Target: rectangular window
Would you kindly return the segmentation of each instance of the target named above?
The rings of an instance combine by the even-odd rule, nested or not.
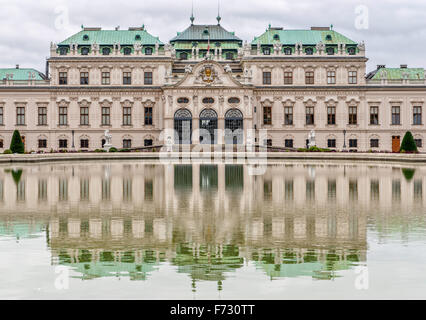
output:
[[[313,125],[314,123],[314,107],[306,107],[306,125]]]
[[[285,116],[285,125],[293,125],[293,107],[286,107],[284,108]]]
[[[328,139],[327,144],[329,149],[330,148],[336,148],[336,139]]]
[[[87,107],[81,107],[80,110],[80,125],[89,125],[89,108]]]
[[[379,139],[370,139],[370,147],[373,148],[378,148],[379,146]]]
[[[81,72],[80,75],[80,84],[83,85],[88,85],[89,83],[89,73],[87,72]]]
[[[67,119],[67,112],[68,108],[66,107],[59,107],[59,125],[66,125],[68,124]]]
[[[285,139],[285,147],[288,148],[293,148],[293,139]]]
[[[89,148],[89,140],[87,139],[81,139],[80,142],[80,148]]]
[[[67,81],[68,77],[67,76],[67,72],[59,72],[59,85],[67,85]]]
[[[110,125],[110,107],[102,107],[102,125]]]
[[[357,123],[357,107],[355,106],[350,106],[349,109],[349,124],[352,125],[356,125]]]
[[[110,72],[102,72],[102,85],[110,85]]]
[[[123,107],[123,125],[131,125],[132,123],[132,112],[131,107]]]
[[[4,111],[3,107],[0,107],[0,125],[4,125]]]
[[[59,142],[59,148],[67,148],[67,140],[65,139],[60,139]]]
[[[144,72],[144,84],[147,85],[152,85],[153,83],[153,73],[151,72]]]
[[[357,139],[349,139],[349,147],[352,148],[357,148]]]
[[[351,84],[357,84],[357,71],[349,71],[348,76],[348,83]]]
[[[264,107],[263,108],[264,124],[267,125],[271,125],[272,123],[272,107],[266,106]]]
[[[293,72],[284,72],[284,84],[293,84]]]
[[[131,148],[131,139],[124,139],[123,142],[123,148],[127,149],[130,148]]]
[[[419,106],[414,106],[413,109],[413,124],[416,125],[421,125],[422,123],[422,108]]]
[[[392,106],[392,125],[400,125],[400,107],[398,106]]]
[[[414,139],[415,143],[418,148],[422,148],[422,139]]]
[[[263,84],[266,85],[270,85],[271,83],[271,72],[263,72]]]
[[[144,145],[145,147],[152,146],[153,144],[153,140],[151,139],[145,139],[144,141]]]
[[[39,139],[38,142],[38,147],[41,148],[47,148],[47,140],[45,139]]]
[[[312,71],[309,71],[305,72],[305,84],[314,84],[314,72]]]
[[[328,106],[330,107],[327,107],[327,124],[330,125],[335,125],[336,123],[336,107],[332,106]]]
[[[374,106],[370,107],[370,125],[378,125],[379,123],[379,119],[378,108],[377,106]]]
[[[124,72],[123,75],[123,85],[130,85],[131,83],[131,72]]]
[[[145,121],[145,125],[152,125],[153,123],[153,108],[151,107],[145,107],[144,110],[145,118],[144,116]]]
[[[47,125],[47,108],[45,107],[39,107],[38,110],[38,125]]]
[[[335,71],[328,71],[327,74],[327,83],[330,84],[335,84],[336,82],[336,75]]]
[[[25,107],[17,107],[16,112],[17,117],[17,121],[16,124],[19,125],[25,125]]]

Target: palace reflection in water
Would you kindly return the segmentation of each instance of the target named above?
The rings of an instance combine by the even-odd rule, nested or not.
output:
[[[426,181],[426,170],[422,167],[405,168],[397,165],[364,164],[354,165],[345,163],[317,164],[299,161],[270,164],[264,176],[250,176],[246,165],[228,164],[178,164],[162,165],[158,163],[136,162],[74,163],[37,165],[0,168],[0,237],[13,236],[18,238],[44,233],[51,253],[51,263],[70,266],[81,279],[123,276],[135,280],[145,280],[163,264],[168,263],[176,268],[177,272],[189,275],[195,291],[197,280],[216,281],[220,291],[222,281],[247,264],[251,264],[272,279],[287,277],[309,276],[315,279],[333,279],[342,270],[367,263],[367,222],[370,214],[377,216],[407,212],[421,212],[426,205],[426,199],[423,195]],[[385,218],[377,222],[388,223]]]

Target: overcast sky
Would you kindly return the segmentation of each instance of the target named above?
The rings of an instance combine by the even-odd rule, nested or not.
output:
[[[221,0],[222,26],[231,31],[244,40],[252,41],[254,36],[261,35],[269,25],[291,29],[305,29],[314,26],[329,26],[333,24],[335,30],[358,42],[365,40],[368,60],[368,71],[373,70],[378,63],[393,66],[407,64],[411,67],[426,67],[426,0],[227,0]],[[106,29],[112,29],[118,26],[123,29],[144,24],[149,32],[166,42],[189,25],[192,0],[128,0],[124,1],[96,0],[0,0],[0,67],[14,67],[16,63],[24,67],[32,67],[44,72],[46,58],[49,54],[49,45],[51,41],[58,42],[81,30],[81,25]],[[215,24],[217,13],[217,1],[194,0],[195,24]]]

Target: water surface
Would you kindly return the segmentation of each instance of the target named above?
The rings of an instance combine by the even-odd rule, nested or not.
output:
[[[426,298],[426,225],[425,220],[426,196],[426,166],[399,164],[284,161],[269,164],[264,175],[251,177],[247,164],[205,164],[195,163],[162,165],[158,162],[128,161],[96,162],[0,166],[0,299],[301,299]],[[58,289],[57,284],[65,269],[70,276],[68,289]]]

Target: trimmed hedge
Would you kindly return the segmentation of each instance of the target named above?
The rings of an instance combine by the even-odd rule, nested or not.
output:
[[[18,130],[15,130],[13,134],[12,141],[11,139],[10,149],[12,152],[13,153],[17,153],[22,154],[25,152],[25,148],[21,138],[20,134]]]
[[[400,149],[400,152],[418,152],[416,144],[414,140],[413,136],[410,131],[407,131],[402,141]]]

